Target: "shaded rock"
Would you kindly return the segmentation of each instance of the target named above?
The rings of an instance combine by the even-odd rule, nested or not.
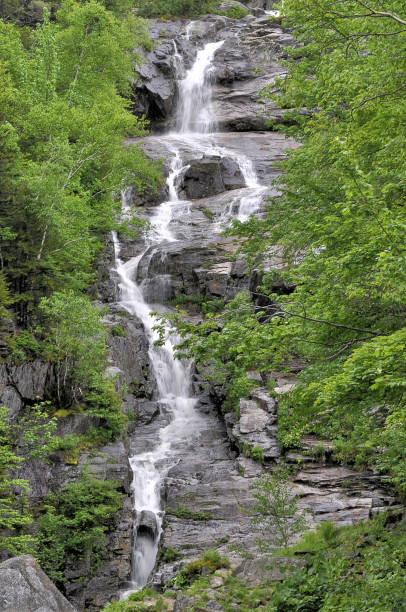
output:
[[[222,176],[219,158],[204,157],[199,160],[194,160],[190,162],[190,166],[186,171],[183,177],[182,186],[182,194],[185,199],[195,199],[207,197],[218,194],[225,191],[225,187]]]
[[[0,610],[7,612],[75,612],[75,608],[58,590],[31,555],[23,555],[7,560],[0,564]]]
[[[235,161],[226,157],[220,158],[220,169],[223,182],[225,190],[230,190],[239,189],[245,187],[245,181],[239,166]]]
[[[153,539],[157,535],[157,526],[156,517],[154,513],[150,511],[142,510],[137,518],[138,529],[143,532],[146,532],[150,534]]]

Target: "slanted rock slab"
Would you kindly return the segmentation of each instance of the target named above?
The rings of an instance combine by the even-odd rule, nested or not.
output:
[[[0,564],[0,610],[6,612],[78,612],[58,590],[31,555],[22,555],[5,561]]]

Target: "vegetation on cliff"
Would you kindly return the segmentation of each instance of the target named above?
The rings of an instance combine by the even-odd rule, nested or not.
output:
[[[114,483],[89,480],[71,485],[48,498],[38,535],[26,530],[32,519],[26,500],[27,481],[18,478],[18,468],[22,460],[16,454],[32,457],[30,446],[35,438],[42,446],[42,460],[51,450],[62,449],[74,456],[77,447],[113,440],[123,428],[124,420],[114,382],[105,376],[107,361],[106,330],[102,320],[105,313],[91,298],[91,287],[97,279],[96,262],[109,231],[116,229],[129,233],[129,221],[120,224],[120,190],[132,183],[139,192],[156,184],[159,176],[156,166],[147,160],[139,146],[123,146],[124,138],[144,136],[146,125],[131,112],[131,86],[143,50],[151,47],[143,22],[131,13],[128,0],[108,2],[64,0],[56,3],[6,2],[1,3],[0,40],[0,328],[3,361],[11,368],[35,359],[51,363],[51,378],[46,401],[21,409],[17,422],[10,426],[7,410],[1,411],[0,430],[2,449],[0,460],[0,549],[15,553],[27,551],[31,543],[51,576],[59,578],[68,557],[80,557],[101,545],[103,531],[121,505]],[[73,411],[86,412],[99,426],[83,436],[71,435],[64,440],[54,435],[46,439],[43,434],[55,431],[56,419]],[[76,515],[69,497],[80,499]],[[30,418],[34,409],[37,420]],[[44,430],[40,435],[38,422]]]
[[[232,5],[226,8],[220,9],[218,7],[220,3],[213,0],[136,0],[135,5],[139,14],[145,17],[159,17],[163,18],[180,17],[194,17],[210,13],[220,14],[232,18],[239,19],[249,14],[249,11],[238,5]]]
[[[106,232],[118,227],[120,203],[117,195],[124,186],[131,184],[141,191],[158,180],[157,170],[146,158],[138,146],[122,147],[123,139],[128,136],[143,136],[146,124],[130,112],[130,88],[135,66],[141,56],[133,50],[150,45],[141,21],[128,12],[128,4],[117,2],[108,7],[96,1],[81,3],[67,0],[61,4],[52,21],[46,8],[41,21],[33,31],[4,21],[0,22],[1,138],[2,171],[0,178],[0,232],[1,240],[0,315],[14,319],[18,326],[17,333],[8,336],[9,360],[16,363],[38,357],[55,363],[56,382],[55,407],[64,408],[73,403],[92,408],[105,419],[107,428],[116,436],[119,425],[113,385],[103,375],[106,363],[105,334],[101,321],[102,314],[85,293],[96,277],[93,265],[103,246]]]
[[[214,569],[202,571],[206,567],[205,557],[195,562],[193,567],[200,567],[201,571],[188,572],[189,564],[177,575],[180,579],[177,590],[167,589],[163,595],[147,589],[134,594],[127,600],[112,603],[105,608],[105,612],[124,612],[134,610],[148,610],[161,611],[173,609],[173,599],[187,612],[197,612],[203,609],[216,609],[216,605],[226,612],[259,610],[265,612],[382,612],[404,608],[406,604],[404,584],[405,580],[405,550],[406,536],[404,523],[393,525],[385,525],[385,517],[381,516],[370,522],[339,529],[331,523],[322,523],[317,531],[309,533],[293,547],[277,552],[275,557],[264,561],[264,570],[281,572],[287,576],[282,580],[264,580],[257,568],[256,576],[250,575],[249,580],[231,571]],[[299,560],[302,567],[292,571],[292,564]],[[187,581],[182,580],[185,573],[189,576]],[[214,571],[215,588],[213,588],[212,576]]]
[[[283,24],[292,27],[300,45],[288,50],[287,77],[263,91],[264,98],[288,110],[285,116],[292,125],[277,126],[302,144],[282,164],[283,175],[276,183],[283,196],[271,200],[266,219],[253,219],[245,224],[235,223],[232,232],[246,239],[243,246],[251,266],[264,271],[253,305],[249,295],[238,295],[219,316],[209,315],[200,327],[178,322],[186,341],[181,350],[208,365],[211,381],[223,384],[230,408],[252,385],[245,372],[253,368],[265,374],[278,369],[288,370],[291,362],[304,364],[296,388],[284,396],[279,411],[279,438],[284,448],[299,446],[304,433],[314,433],[335,442],[335,458],[361,466],[370,466],[389,473],[401,493],[406,491],[405,333],[405,299],[406,277],[404,233],[405,223],[405,122],[404,85],[406,30],[406,15],[402,1],[390,0],[382,11],[381,2],[290,0],[285,1]]]

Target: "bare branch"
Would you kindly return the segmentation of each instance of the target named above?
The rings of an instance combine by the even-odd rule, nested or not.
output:
[[[91,240],[92,238],[88,236],[84,236],[74,239],[73,239],[67,242],[59,248],[51,251],[50,252],[49,254],[51,254],[59,252],[69,245],[76,242],[88,239]]]
[[[362,107],[369,102],[378,99],[391,96],[406,88],[406,84],[404,84],[392,91],[379,94],[377,94],[369,98],[366,98],[363,102],[356,106],[351,108],[351,112],[358,109]]]

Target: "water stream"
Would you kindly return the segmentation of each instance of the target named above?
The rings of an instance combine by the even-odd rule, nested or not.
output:
[[[177,339],[168,334],[162,346],[155,345],[159,336],[154,327],[157,322],[152,313],[156,308],[147,303],[143,293],[143,283],[136,280],[140,262],[146,257],[150,258],[158,246],[164,254],[166,244],[177,240],[171,228],[174,212],[180,205],[186,213],[191,203],[179,200],[179,187],[182,175],[188,166],[182,159],[183,146],[201,155],[214,155],[233,158],[239,166],[246,184],[246,193],[228,207],[220,220],[226,222],[231,215],[243,220],[257,210],[263,198],[265,189],[259,182],[252,161],[215,143],[215,120],[211,105],[211,87],[214,56],[223,44],[222,41],[207,44],[197,52],[196,60],[183,79],[179,79],[179,100],[176,118],[176,131],[165,136],[171,156],[170,172],[167,181],[169,199],[158,206],[150,220],[153,229],[148,235],[143,252],[126,262],[120,259],[121,246],[117,234],[113,233],[115,253],[116,271],[119,277],[120,303],[129,313],[136,316],[142,321],[149,344],[149,358],[153,376],[156,382],[156,397],[163,411],[170,415],[169,424],[160,429],[156,447],[129,458],[133,474],[132,488],[134,496],[135,523],[131,589],[122,596],[145,586],[155,564],[162,528],[163,513],[161,503],[161,486],[169,469],[179,460],[178,449],[182,441],[189,441],[198,436],[203,424],[202,418],[195,408],[197,400],[191,393],[191,367],[189,363],[177,360],[174,355]],[[174,64],[180,77],[183,72],[181,64],[182,59],[174,42]],[[129,192],[122,192],[123,215],[129,210]],[[190,36],[190,27],[185,34]]]

